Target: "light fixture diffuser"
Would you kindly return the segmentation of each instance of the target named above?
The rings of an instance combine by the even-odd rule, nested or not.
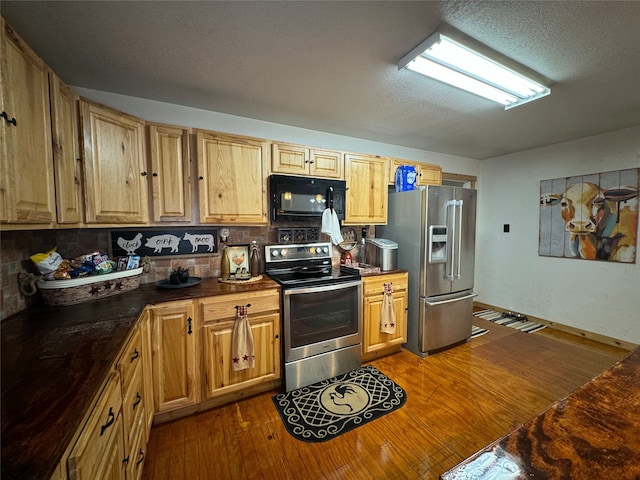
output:
[[[406,68],[499,103],[509,109],[540,98],[550,94],[550,88],[539,81],[521,73],[510,66],[516,62],[510,61],[508,66],[501,63],[485,54],[487,48],[473,48],[464,44],[448,35],[436,32],[398,62],[398,69]],[[496,52],[494,58],[499,57]]]

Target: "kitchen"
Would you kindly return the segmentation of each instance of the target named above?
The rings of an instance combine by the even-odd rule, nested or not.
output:
[[[477,249],[483,253],[477,257],[476,271],[478,302],[522,312],[593,334],[640,344],[637,312],[640,308],[637,292],[639,281],[639,266],[551,259],[536,256],[536,244],[538,223],[537,204],[539,180],[568,175],[638,167],[637,120],[612,131],[599,131],[549,146],[531,147],[501,155],[490,155],[480,162],[473,156],[434,153],[428,149],[415,149],[314,131],[193,108],[78,87],[79,94],[116,109],[156,122],[191,126],[209,129],[216,124],[216,130],[266,138],[283,139],[293,143],[360,152],[366,152],[443,166],[444,171],[477,177],[479,191]],[[20,271],[20,261],[44,245],[64,244],[74,252],[81,252],[96,243],[95,236],[104,244],[106,234],[103,230],[71,229],[3,234],[3,318],[7,305],[24,300],[16,293],[14,281],[5,280],[5,268],[10,267],[11,276]],[[263,244],[269,242],[269,231],[263,227],[232,227],[233,243],[246,243],[244,239],[257,239]],[[511,224],[510,233],[503,233],[503,224]],[[598,276],[598,289],[594,289],[591,278]],[[208,267],[213,273],[218,267],[214,260]]]

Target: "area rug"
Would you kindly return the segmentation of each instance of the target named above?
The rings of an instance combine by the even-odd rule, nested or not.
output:
[[[512,328],[528,333],[533,333],[543,329],[547,326],[535,322],[529,321],[525,315],[509,312],[503,312],[503,313],[491,310],[484,310],[473,313],[474,316],[490,321],[494,323]]]
[[[483,329],[483,328],[472,325],[472,328],[471,339],[476,338],[485,334],[490,330],[486,329]]]
[[[393,411],[403,406],[406,401],[406,392],[380,371],[369,365],[342,375],[285,393],[273,396],[272,400],[288,432],[297,439],[308,442],[324,442]]]

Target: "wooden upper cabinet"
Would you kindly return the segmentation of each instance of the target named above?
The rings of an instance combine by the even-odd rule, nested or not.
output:
[[[435,185],[441,185],[442,181],[442,171],[441,166],[433,164],[414,162],[398,159],[390,159],[390,164],[389,185],[394,185],[397,168],[404,165],[410,165],[415,167],[417,176],[416,181],[416,186]]]
[[[50,227],[55,221],[54,181],[48,72],[48,67],[2,19],[1,44],[1,100],[3,117],[0,121],[0,129],[2,156],[0,162],[0,222],[15,224],[27,224],[29,229],[35,226]]]
[[[342,179],[344,178],[343,169],[343,153],[336,151],[316,149],[297,145],[279,143],[272,143],[272,172],[282,174]]]
[[[346,197],[346,212],[344,224],[354,224],[358,225],[369,224],[387,224],[389,170],[388,158],[349,154],[345,154],[345,173],[347,190]]]
[[[266,225],[268,221],[267,170],[269,159],[268,142],[264,140],[232,136],[204,131],[197,131],[198,183],[200,215],[200,223],[237,224],[249,225],[254,224]]]
[[[144,121],[102,105],[80,99],[80,113],[83,132],[83,151],[86,224],[148,224],[148,178],[145,160],[145,148]]]
[[[82,173],[79,149],[77,95],[72,92],[54,73],[50,71],[51,123],[52,133],[57,215],[57,223],[75,225],[83,223],[82,191],[81,184]]]
[[[190,163],[189,148],[189,129],[163,125],[147,124],[152,196],[152,217],[154,222],[188,222],[192,221]]]

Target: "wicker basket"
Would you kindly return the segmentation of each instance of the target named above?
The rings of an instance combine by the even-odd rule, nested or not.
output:
[[[45,303],[49,305],[73,305],[94,299],[103,298],[135,289],[139,287],[143,268],[134,269],[99,275],[95,275],[82,278],[67,280],[57,280],[49,281],[39,280],[36,284],[41,292]]]

